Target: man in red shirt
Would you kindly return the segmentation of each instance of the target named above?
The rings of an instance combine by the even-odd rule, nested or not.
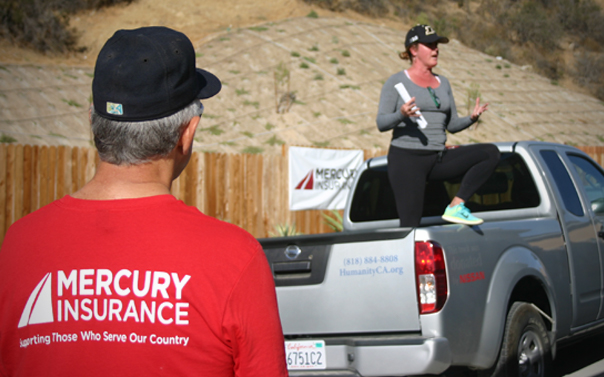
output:
[[[93,84],[92,130],[101,161],[94,178],[81,189],[17,221],[8,231],[0,253],[0,376],[58,375],[117,376],[147,375],[188,376],[287,376],[284,347],[272,275],[261,247],[251,235],[237,227],[206,216],[170,195],[171,182],[184,170],[191,155],[194,135],[203,110],[200,100],[216,95],[222,89],[219,79],[210,73],[195,67],[195,54],[190,40],[182,33],[164,27],[149,27],[133,30],[119,30],[103,47],[96,62]]]

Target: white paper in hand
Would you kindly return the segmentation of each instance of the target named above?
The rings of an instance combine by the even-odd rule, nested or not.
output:
[[[409,94],[406,89],[402,83],[398,83],[394,86],[405,103],[407,103],[411,98]],[[427,126],[427,122],[423,116],[420,111],[415,112],[420,116],[418,118],[414,117],[410,117],[410,119],[418,124],[420,128],[424,128]]]

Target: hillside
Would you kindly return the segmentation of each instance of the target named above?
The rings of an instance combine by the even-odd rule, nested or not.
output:
[[[198,65],[216,73],[224,82],[224,89],[218,96],[205,102],[206,112],[196,136],[195,148],[200,151],[236,153],[281,153],[281,144],[387,150],[390,135],[377,132],[375,119],[381,86],[388,76],[407,66],[398,56],[407,26],[390,19],[368,19],[351,12],[337,14],[311,7],[297,0],[274,0],[270,5],[259,6],[253,1],[226,0],[219,7],[208,1],[174,0],[170,2],[141,0],[127,7],[118,7],[78,16],[72,21],[83,33],[81,40],[90,49],[84,54],[75,54],[64,60],[51,57],[39,57],[0,45],[0,133],[3,139],[32,144],[91,146],[86,114],[89,101],[93,58],[102,44],[116,29],[161,24],[182,30],[191,37],[198,55]],[[490,109],[473,129],[449,136],[450,144],[528,139],[552,141],[578,145],[604,145],[604,104],[593,97],[559,86],[523,67],[480,53],[453,40],[447,45],[442,45],[440,63],[436,71],[451,80],[460,115],[466,115],[468,100],[477,94],[490,104]],[[295,95],[294,102],[281,104],[288,112],[277,113],[279,99],[288,92]],[[307,17],[311,11],[319,17]]]

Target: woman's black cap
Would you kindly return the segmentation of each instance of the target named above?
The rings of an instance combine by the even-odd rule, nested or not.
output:
[[[449,38],[437,35],[433,28],[431,26],[422,24],[418,24],[409,30],[406,36],[405,43],[405,48],[408,49],[410,45],[416,42],[423,43],[432,43],[436,42],[441,43],[449,43]]]

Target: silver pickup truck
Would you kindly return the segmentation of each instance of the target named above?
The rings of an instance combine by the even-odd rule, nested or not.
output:
[[[459,180],[428,182],[422,223],[418,228],[399,228],[394,200],[386,172],[386,157],[370,159],[360,169],[344,213],[344,231],[339,233],[261,239],[262,244],[274,274],[281,317],[286,343],[287,360],[291,376],[397,376],[439,374],[455,365],[473,374],[493,376],[548,376],[558,345],[595,331],[604,324],[604,170],[584,153],[570,146],[537,142],[500,143],[501,160],[494,174],[465,205],[486,222],[473,227],[442,222],[440,216],[459,184]]]

